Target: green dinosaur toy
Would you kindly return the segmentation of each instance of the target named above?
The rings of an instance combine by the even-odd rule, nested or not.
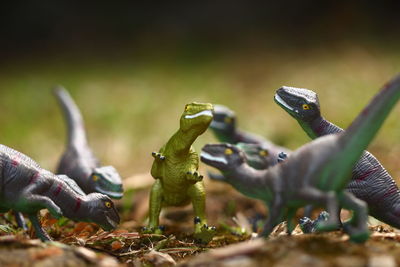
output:
[[[194,236],[196,240],[203,243],[207,243],[211,240],[215,233],[215,228],[207,225],[205,214],[205,193],[203,181],[203,176],[199,174],[198,170],[199,164],[199,158],[192,145],[198,136],[204,133],[207,129],[213,118],[212,114],[213,108],[212,104],[194,103],[190,103],[185,106],[185,110],[180,119],[180,128],[158,152],[153,152],[154,161],[151,170],[151,174],[156,180],[152,187],[150,195],[149,226],[143,230],[148,233],[162,233],[162,229],[159,225],[159,217],[162,206],[182,206],[192,202],[195,216],[194,222],[195,224]]]

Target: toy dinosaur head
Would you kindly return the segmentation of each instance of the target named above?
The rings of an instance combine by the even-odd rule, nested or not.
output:
[[[246,157],[243,151],[236,146],[231,144],[207,144],[202,148],[201,157],[201,161],[212,167],[216,168],[222,172],[228,172],[232,169],[240,165],[246,161]]]
[[[273,159],[269,153],[268,149],[264,148],[261,144],[260,144],[239,143],[235,145],[240,148],[245,154],[247,159],[248,164],[252,167],[256,169],[262,170],[267,168],[275,163],[277,159]]]
[[[320,117],[320,107],[318,97],[316,93],[310,90],[306,89],[290,87],[283,86],[277,90],[274,98],[275,102],[285,110],[292,116],[297,120],[302,121],[311,121],[316,118]]]
[[[212,112],[213,110],[213,105],[208,103],[198,103],[195,102],[185,105],[184,111],[180,119],[180,130],[185,132],[190,131],[194,131],[198,135],[204,133],[209,126],[212,120],[213,116]]]
[[[93,222],[99,225],[103,230],[110,231],[116,228],[120,222],[120,218],[116,209],[113,203],[109,197],[103,194],[97,193],[92,193],[87,195],[89,211],[87,215],[88,221]]]
[[[108,196],[115,199],[120,199],[123,195],[123,190],[122,181],[120,176],[115,168],[111,166],[104,166],[102,167],[95,168],[93,172],[90,177],[92,184],[94,188],[94,191],[99,192]]]
[[[210,125],[210,128],[218,135],[231,136],[229,135],[235,134],[234,133],[236,129],[236,116],[234,112],[227,107],[222,105],[214,105],[213,118],[213,119]]]

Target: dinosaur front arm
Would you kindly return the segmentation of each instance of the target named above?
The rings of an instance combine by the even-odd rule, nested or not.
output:
[[[187,162],[187,166],[185,170],[186,172],[186,180],[192,183],[195,183],[200,181],[203,179],[203,175],[200,175],[199,171],[198,173],[199,160],[198,155],[193,149],[190,154],[189,159]]]
[[[155,179],[161,179],[162,177],[162,163],[158,162],[155,160],[152,165],[151,172],[152,177]]]
[[[162,205],[162,199],[163,189],[160,180],[156,180],[151,189],[150,195],[149,214],[149,231],[156,231],[159,225],[159,216],[161,211]]]
[[[163,175],[163,170],[162,170],[165,163],[166,157],[164,151],[165,153],[165,146],[164,146],[158,151],[160,152],[152,152],[152,156],[154,159],[151,170],[151,175],[152,175],[154,179],[161,179]]]

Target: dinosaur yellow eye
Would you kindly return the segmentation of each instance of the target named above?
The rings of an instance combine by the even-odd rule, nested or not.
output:
[[[309,110],[310,108],[310,106],[306,104],[303,104],[302,106],[303,110]]]
[[[107,201],[106,200],[105,205],[107,208],[111,208],[112,205],[111,202]]]
[[[268,156],[269,152],[266,150],[261,150],[259,153],[259,155],[264,157],[267,156]]]
[[[185,105],[185,111],[188,111],[189,110],[189,106],[187,105]]]
[[[225,116],[224,121],[226,124],[231,124],[232,122],[232,118],[230,117],[226,117]]]
[[[99,176],[97,175],[93,175],[92,177],[93,181],[97,181],[99,178]]]
[[[226,149],[225,149],[224,153],[225,155],[229,155],[233,154],[233,153],[232,149],[228,148]]]

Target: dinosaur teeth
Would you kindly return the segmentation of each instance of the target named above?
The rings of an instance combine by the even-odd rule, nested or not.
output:
[[[220,157],[216,157],[209,154],[203,151],[201,153],[201,158],[209,161],[222,163],[226,165],[228,164],[227,160],[224,158]]]
[[[192,115],[185,115],[186,120],[187,119],[191,119],[201,116],[206,116],[213,117],[212,111],[210,110],[206,110],[202,111]]]
[[[288,109],[292,111],[293,111],[293,108],[288,105],[278,94],[275,94],[275,100],[282,105]]]

